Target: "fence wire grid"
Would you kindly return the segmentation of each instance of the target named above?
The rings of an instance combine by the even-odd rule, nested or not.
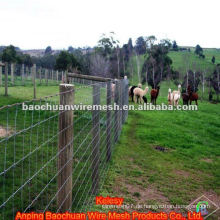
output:
[[[93,204],[95,195],[97,195],[104,180],[114,147],[119,138],[123,124],[127,120],[128,112],[123,110],[108,110],[104,111],[96,110],[90,111],[86,110],[46,111],[22,110],[22,103],[18,103],[10,106],[4,106],[0,108],[0,219],[14,219],[18,211],[23,212],[43,212],[47,211],[58,212],[72,211],[73,212],[84,211]],[[120,106],[124,105],[128,105],[128,83],[127,79],[123,79],[115,81],[115,91],[112,93],[112,81],[104,82],[99,82],[83,79],[71,78],[70,81],[75,86],[67,86],[68,90],[62,90],[60,84],[60,93],[37,100],[27,101],[26,104],[31,105],[55,105],[60,103],[94,105],[94,104],[109,105],[115,103]]]

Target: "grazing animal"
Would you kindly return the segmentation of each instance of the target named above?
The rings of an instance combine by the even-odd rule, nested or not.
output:
[[[157,89],[152,89],[151,92],[151,103],[156,105],[156,100],[158,96],[160,88],[160,86],[157,86]]]
[[[134,91],[134,99],[136,104],[138,100],[139,97],[140,99],[140,103],[146,102],[145,103],[147,102],[147,98],[145,97],[144,97],[147,93],[149,88],[147,87],[146,86],[145,90],[144,90],[140,88],[135,88]]]
[[[187,87],[187,92],[183,93],[182,92],[183,105],[188,105],[189,103],[189,96],[190,90],[190,86]]]
[[[189,101],[189,94],[187,93],[182,93],[183,105],[188,105]]]
[[[134,102],[134,89],[137,88],[142,88],[142,84],[139,83],[138,86],[130,86],[129,89],[129,95],[131,98],[132,102]]]
[[[189,97],[190,105],[192,104],[192,101],[195,101],[196,105],[198,105],[198,101],[197,103],[198,99],[198,94],[196,92],[192,92],[191,89],[191,88],[192,87],[188,86],[189,93]]]
[[[173,91],[172,94],[172,99],[175,106],[178,105],[180,98],[180,93],[181,95],[180,88],[181,90],[181,86],[179,83],[178,87],[178,91]]]
[[[147,99],[144,95],[143,97],[144,103],[148,104],[147,103]]]
[[[173,96],[172,98],[172,96],[171,89],[169,87],[168,94],[168,104],[171,105],[172,105]]]

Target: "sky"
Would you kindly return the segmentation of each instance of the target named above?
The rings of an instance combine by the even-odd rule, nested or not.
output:
[[[168,38],[172,40],[176,40],[178,45],[185,46],[194,46],[199,43],[201,47],[220,48],[220,37],[219,18],[220,0],[0,0],[0,45],[12,45],[20,47],[22,49],[44,49],[49,45],[54,49],[67,49],[69,45],[76,47],[95,46],[103,33],[115,32],[115,36],[120,42],[120,44],[126,43],[131,36],[134,43],[137,37],[154,35],[159,39]]]

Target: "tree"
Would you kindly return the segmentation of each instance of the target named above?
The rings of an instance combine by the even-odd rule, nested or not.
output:
[[[33,64],[32,57],[31,59],[30,55],[26,54],[23,54],[21,57],[22,63],[26,65],[27,66],[31,67]]]
[[[52,49],[51,46],[48,46],[45,50],[45,54],[47,54],[47,55],[52,53]]]
[[[213,65],[215,62],[215,56],[213,56],[211,62],[212,60]]]
[[[146,44],[151,48],[154,44],[157,39],[154,35],[152,35],[147,37],[146,38]]]
[[[62,51],[59,55],[56,60],[56,63],[55,68],[58,70],[68,71],[72,71],[76,68],[81,69],[80,66],[80,65],[74,55],[69,53],[70,52],[64,51]]]
[[[217,101],[219,101],[220,85],[220,65],[217,65],[215,70],[213,72],[212,76],[210,77],[210,81],[212,86],[216,93],[217,97]]]
[[[2,61],[5,62],[13,63],[17,61],[17,54],[14,46],[12,45],[11,45],[7,47],[3,50],[2,59]]]
[[[137,38],[135,48],[138,55],[145,54],[146,52],[146,43],[143,37],[141,36]]]
[[[114,32],[110,32],[109,36],[108,36],[105,34],[103,34],[101,38],[98,42],[98,46],[95,48],[96,52],[100,53],[104,56],[107,57],[105,56],[110,56],[112,53],[114,48],[116,48],[119,43],[120,42],[116,39],[115,38],[115,34]]]
[[[173,42],[172,48],[174,51],[178,51],[178,46],[175,40]]]
[[[74,48],[71,46],[68,47],[68,52],[73,53],[74,52]]]
[[[198,90],[199,83],[201,82],[201,75],[202,75],[200,71],[197,71],[195,72],[191,70],[188,70],[186,75],[184,76],[184,80],[182,84],[182,85],[183,88],[187,88],[189,84],[193,92],[197,92]]]
[[[203,49],[199,46],[201,45],[196,45],[195,52],[195,54],[199,55],[203,53]]]
[[[150,48],[148,49],[147,54],[146,56],[145,54],[145,59],[146,59],[142,68],[143,79],[143,83],[147,81],[149,85],[153,88],[156,88],[160,82],[162,80],[169,74],[173,74],[173,72],[171,68],[172,61],[170,57],[168,55],[169,50],[168,49],[164,44],[157,44],[159,45],[154,45]]]
[[[94,75],[104,77],[109,77],[110,73],[110,63],[108,59],[99,54],[96,53],[91,56],[90,57],[90,71],[92,75]]]
[[[162,39],[160,42],[160,44],[164,45],[163,46],[168,48],[169,50],[172,46],[172,44],[170,40],[168,39]]]
[[[133,46],[131,37],[130,39],[129,37],[128,46],[129,55],[131,55],[133,51]]]

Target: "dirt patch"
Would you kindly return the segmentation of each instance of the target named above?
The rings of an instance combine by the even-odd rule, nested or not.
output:
[[[0,138],[5,138],[3,137],[10,136],[12,133],[13,135],[13,130],[8,128],[8,130],[2,126],[0,124]]]
[[[208,163],[212,163],[213,161],[213,160],[209,158],[205,158],[200,160]]]
[[[124,185],[127,189],[130,195],[137,197],[134,195],[138,193],[139,193],[140,197],[139,195],[138,202],[139,204],[146,203],[147,200],[154,200],[162,202],[167,204],[169,200],[160,192],[156,190],[157,189],[152,186],[150,186],[146,188],[141,187],[137,185],[132,185],[128,183],[124,183]]]
[[[7,135],[7,130],[1,126],[0,127],[0,138],[6,137]]]
[[[207,191],[209,192],[204,192],[203,195],[204,195],[218,206],[220,206],[220,196],[215,193],[214,191]]]
[[[175,175],[181,176],[185,178],[192,176],[192,174],[186,171],[182,170],[176,170],[174,171]]]

